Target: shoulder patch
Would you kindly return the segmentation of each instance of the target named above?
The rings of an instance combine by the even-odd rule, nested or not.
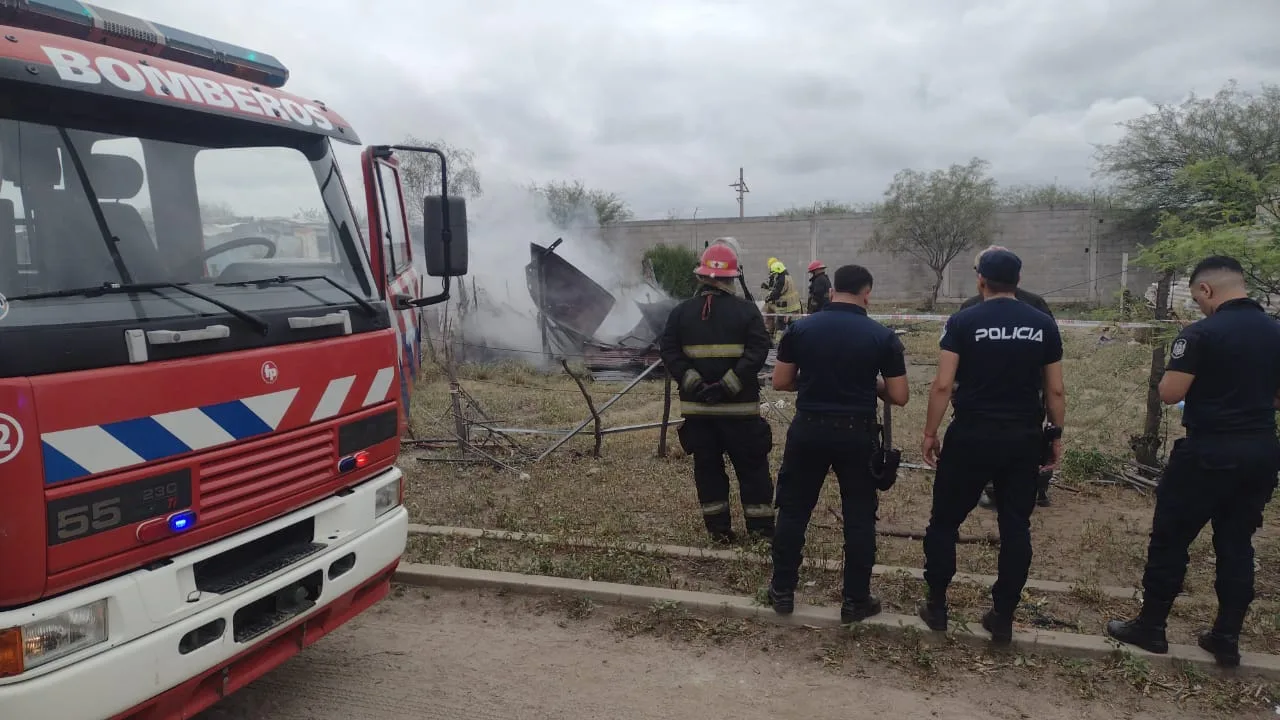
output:
[[[1171,357],[1175,359],[1181,358],[1185,355],[1187,344],[1186,338],[1178,338],[1173,344],[1171,350]]]

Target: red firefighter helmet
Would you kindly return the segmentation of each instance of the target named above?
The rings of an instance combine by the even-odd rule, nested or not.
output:
[[[722,244],[713,244],[706,248],[701,257],[698,267],[694,270],[695,274],[702,277],[717,278],[735,278],[740,276],[740,271],[738,257],[730,246]]]
[[[809,264],[807,269],[809,273],[812,273],[826,268],[825,264],[820,261],[815,260]]]

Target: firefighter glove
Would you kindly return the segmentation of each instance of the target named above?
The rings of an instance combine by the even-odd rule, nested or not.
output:
[[[716,381],[715,383],[705,384],[698,389],[696,397],[697,401],[704,404],[716,404],[722,402],[727,398],[727,394],[723,385]]]

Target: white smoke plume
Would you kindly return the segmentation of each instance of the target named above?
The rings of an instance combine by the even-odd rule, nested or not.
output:
[[[525,268],[530,262],[530,242],[546,247],[563,237],[555,252],[615,296],[615,305],[596,335],[606,343],[620,338],[642,319],[636,302],[655,302],[667,297],[658,287],[645,282],[639,261],[609,249],[587,208],[564,229],[550,222],[544,197],[514,183],[487,186],[484,196],[468,201],[469,275],[455,280],[466,289],[454,288],[449,306],[454,332],[459,332],[469,357],[482,347],[515,351],[507,355],[534,364],[541,364],[541,335],[537,320],[537,311],[526,282]],[[460,313],[459,303],[464,297],[470,306]]]

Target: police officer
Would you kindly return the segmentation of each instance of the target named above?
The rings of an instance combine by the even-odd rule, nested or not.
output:
[[[809,264],[808,269],[810,275],[807,311],[811,314],[819,311],[826,307],[829,302],[832,287],[830,279],[826,273],[826,265],[820,261],[815,260]]]
[[[1108,622],[1107,631],[1112,637],[1155,653],[1167,653],[1165,623],[1175,597],[1181,591],[1188,562],[1188,548],[1206,523],[1212,523],[1216,566],[1217,618],[1212,628],[1198,637],[1200,647],[1213,655],[1220,665],[1234,667],[1240,663],[1238,638],[1254,594],[1254,554],[1251,537],[1263,521],[1263,511],[1277,485],[1280,455],[1276,434],[1275,409],[1280,406],[1280,325],[1248,296],[1241,264],[1231,257],[1207,257],[1194,268],[1189,282],[1192,298],[1207,317],[1184,328],[1171,346],[1168,364],[1159,385],[1160,399],[1169,406],[1186,400],[1183,415],[1186,437],[1175,442],[1159,485],[1143,581],[1143,606],[1135,620]]]
[[[841,622],[857,622],[880,612],[880,601],[870,593],[870,580],[876,552],[877,485],[871,474],[871,457],[875,441],[877,396],[902,407],[909,399],[903,346],[894,332],[867,316],[867,306],[874,279],[864,267],[847,265],[836,269],[831,302],[824,311],[795,321],[780,342],[772,380],[775,391],[797,391],[796,415],[788,431],[777,491],[778,524],[772,547],[773,575],[766,594],[778,614],[792,613],[806,530],[828,471],[834,470],[840,490],[843,513],[845,557]]]
[[[922,450],[926,463],[937,468],[930,519],[924,542],[927,599],[920,607],[920,616],[932,630],[946,631],[948,618],[946,591],[954,575],[958,529],[977,502],[988,478],[994,482],[1000,539],[998,578],[991,590],[993,607],[982,619],[982,626],[999,642],[1011,641],[1013,616],[1031,563],[1030,516],[1035,506],[1037,473],[1041,470],[1045,451],[1042,391],[1052,424],[1061,429],[1065,412],[1065,394],[1062,376],[1062,344],[1057,325],[1049,316],[1016,299],[1015,291],[1020,276],[1021,260],[1009,250],[993,250],[983,254],[977,264],[978,284],[984,302],[950,316],[942,333],[937,373],[930,393]],[[940,444],[937,433],[949,402],[954,406],[954,418]],[[1053,441],[1049,468],[1061,457],[1061,438]]]
[[[1015,298],[1028,304],[1053,318],[1053,313],[1045,300],[1040,296],[1018,287],[1015,292]],[[1038,478],[1036,504],[1041,507],[1049,507],[1051,503],[1048,493],[1048,487],[1052,480],[1053,472],[1050,468],[1041,472]],[[985,508],[994,508],[994,487],[989,483],[980,498],[978,503]],[[960,306],[959,310],[965,310],[983,301],[983,297],[980,293],[969,298]],[[1004,246],[992,245],[978,254],[975,260],[974,270],[984,253],[994,250],[1007,250]]]
[[[747,533],[771,538],[774,530],[773,485],[767,460],[772,447],[772,430],[759,413],[760,390],[758,379],[772,344],[756,304],[733,294],[733,281],[741,275],[737,255],[727,244],[709,245],[694,272],[700,285],[697,294],[672,309],[660,340],[660,354],[667,370],[680,384],[681,413],[685,421],[677,432],[684,451],[693,456],[695,484],[705,526],[715,542],[735,542],[729,503],[730,489],[723,456],[727,453],[737,474]]]
[[[765,313],[769,315],[766,321],[766,327],[771,334],[777,331],[785,330],[791,315],[800,313],[801,309],[800,298],[790,274],[783,263],[776,258],[769,258],[768,263],[770,274],[768,280],[760,286],[767,291],[764,305]]]

